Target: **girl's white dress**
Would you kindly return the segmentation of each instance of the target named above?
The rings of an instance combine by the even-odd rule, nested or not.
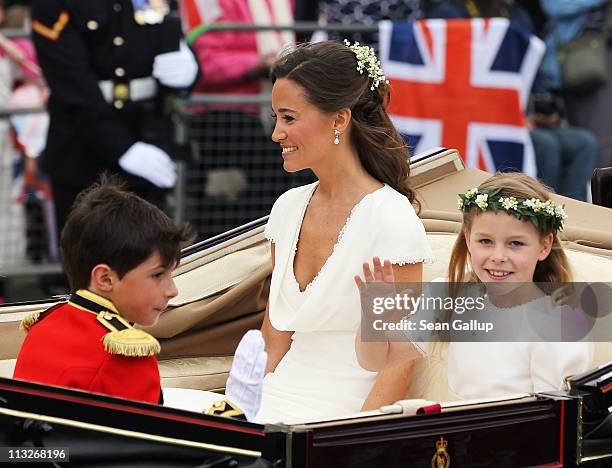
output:
[[[354,340],[360,321],[360,299],[353,277],[362,273],[362,264],[377,256],[397,264],[432,262],[432,255],[423,226],[407,198],[387,185],[367,195],[354,207],[341,231],[331,254],[316,277],[301,292],[294,274],[293,266],[300,230],[307,206],[318,184],[316,183],[295,188],[283,194],[274,204],[264,235],[275,244],[275,266],[272,277],[269,299],[269,313],[271,324],[278,330],[293,331],[291,347],[273,372],[265,376],[261,405],[255,421],[260,423],[275,422],[298,422],[332,417],[359,412],[378,374],[363,370],[357,362]]]
[[[527,304],[507,309],[498,309],[487,300],[486,310],[497,315],[501,313],[513,318],[514,325],[521,327],[517,335],[522,339],[533,337],[532,342],[450,342],[448,349],[448,383],[450,391],[463,399],[501,396],[519,393],[533,393],[562,389],[566,377],[587,371],[592,367],[594,348],[593,342],[555,342],[541,341],[540,332],[549,332],[554,336],[559,336],[551,328],[559,326],[560,308],[551,304],[550,297],[544,296]]]

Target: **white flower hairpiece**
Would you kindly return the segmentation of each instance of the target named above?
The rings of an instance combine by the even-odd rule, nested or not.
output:
[[[358,41],[352,45],[347,39],[344,39],[344,44],[355,53],[357,60],[357,71],[362,75],[364,70],[366,70],[370,79],[373,80],[369,90],[373,90],[378,87],[381,82],[389,83],[382,70],[380,61],[377,57],[373,48],[369,46],[360,46]]]
[[[477,188],[472,188],[463,194],[459,194],[458,203],[459,210],[464,211],[469,211],[472,206],[476,206],[482,212],[486,210],[498,211],[502,209],[520,219],[530,220],[537,228],[544,232],[553,231],[555,232],[563,228],[564,221],[568,218],[563,205],[556,205],[554,201],[549,199],[544,202],[536,198],[524,199],[511,196],[507,197],[499,196],[501,189],[480,190]]]

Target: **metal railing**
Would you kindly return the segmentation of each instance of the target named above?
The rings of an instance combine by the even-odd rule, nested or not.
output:
[[[270,94],[244,95],[193,94],[188,100],[177,99],[174,103],[172,117],[175,124],[175,140],[189,144],[191,156],[188,161],[178,161],[178,182],[169,198],[169,213],[176,222],[188,221],[199,231],[199,240],[216,235],[252,220],[267,215],[275,199],[288,188],[315,180],[311,174],[289,174],[284,172],[278,147],[270,139],[256,109],[270,109],[271,99]],[[23,240],[27,229],[36,230],[42,226],[28,226],[25,211],[22,220],[12,228],[7,218],[0,220],[0,279],[55,274],[62,272],[60,264],[44,258],[33,261],[29,260],[22,244],[22,260],[8,260],[2,258],[2,245],[9,250]],[[265,30],[289,30],[299,33],[312,32],[318,30],[343,33],[360,32],[372,33],[378,30],[378,26],[333,24],[323,25],[311,22],[285,25],[216,24],[194,29],[186,38],[192,43],[200,34],[223,30],[246,32]],[[3,203],[13,203],[7,208],[14,213],[24,209],[9,195],[10,185],[0,181],[0,213]],[[0,123],[12,115],[42,112],[44,108],[36,107],[20,108],[0,106]],[[1,31],[7,38],[28,37],[30,32],[22,29],[6,30]],[[4,182],[10,168],[0,160],[0,176]],[[252,109],[248,112],[219,110],[226,106]],[[241,131],[231,134],[230,130],[237,128]]]

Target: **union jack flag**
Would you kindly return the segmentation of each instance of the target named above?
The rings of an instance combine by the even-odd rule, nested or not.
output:
[[[380,52],[383,69],[392,86],[392,97],[389,112],[394,123],[416,154],[433,147],[442,146],[458,149],[468,167],[478,167],[489,172],[515,170],[536,176],[535,156],[525,119],[525,110],[531,86],[545,48],[543,42],[502,17],[493,19],[445,20],[434,19],[409,23],[380,22]]]

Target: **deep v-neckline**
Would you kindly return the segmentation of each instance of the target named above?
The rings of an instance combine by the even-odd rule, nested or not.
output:
[[[302,227],[306,212],[319,183],[315,182],[304,204],[294,237],[292,251],[289,263],[291,274],[291,281],[295,288],[299,294],[306,294],[309,290],[316,282],[326,269],[335,253],[341,244],[345,233],[358,207],[370,196],[385,188],[386,184],[375,190],[364,195],[352,208],[344,224],[340,230],[336,241],[331,252],[326,259],[319,270],[311,280],[306,285],[302,290],[295,274],[295,259],[297,255],[297,251]]]

